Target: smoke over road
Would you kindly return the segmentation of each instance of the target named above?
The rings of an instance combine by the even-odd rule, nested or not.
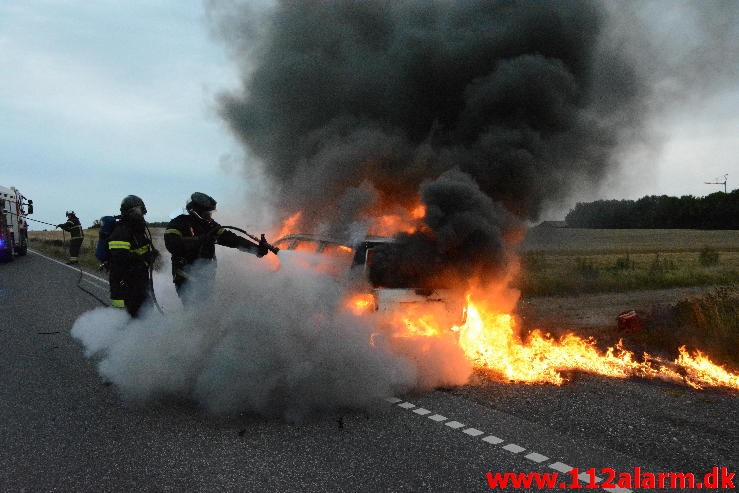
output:
[[[417,259],[429,268],[439,256],[445,267],[426,274],[430,279],[451,274],[465,279],[471,258],[477,271],[492,279],[505,270],[524,221],[537,218],[546,204],[560,200],[581,184],[599,182],[609,171],[615,149],[640,135],[648,86],[616,39],[607,35],[608,15],[598,2],[385,1],[345,2],[279,2],[259,42],[252,40],[253,30],[246,29],[251,13],[245,8],[219,12],[223,36],[237,48],[249,45],[258,65],[245,71],[242,91],[221,95],[220,110],[236,137],[264,163],[264,171],[274,189],[276,207],[286,215],[302,210],[301,229],[351,236],[360,222],[380,211],[413,206],[420,198],[428,208],[426,232],[401,237],[405,250],[426,254]]]

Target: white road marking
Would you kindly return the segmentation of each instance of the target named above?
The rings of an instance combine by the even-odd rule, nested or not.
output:
[[[584,472],[578,475],[578,478],[582,481],[586,483],[589,483],[591,478],[589,474],[588,474]],[[603,478],[596,476],[594,476],[594,482],[595,482],[599,483],[603,481]]]
[[[549,458],[548,457],[538,453],[534,452],[531,453],[525,456],[525,458],[534,462],[539,463],[549,460]]]
[[[29,248],[28,251],[34,254],[56,263],[72,270],[79,272],[79,266],[76,267],[72,265],[67,264],[43,254]],[[106,284],[110,283],[105,279],[94,275],[87,272],[83,270],[82,274],[93,278],[97,280]]]
[[[572,466],[559,462],[552,463],[554,464],[549,465],[549,467],[560,472],[566,473],[573,469]]]
[[[481,440],[492,444],[498,444],[504,442],[504,440],[498,437],[491,435],[487,436]]]
[[[475,428],[468,428],[464,430],[463,429],[463,433],[475,437],[480,435],[484,433],[484,432]]]
[[[524,456],[528,460],[538,463],[543,463],[550,460],[550,458],[534,451]],[[569,473],[573,468],[565,463],[559,462],[554,462],[547,467],[563,473]],[[402,403],[397,406],[407,409],[411,409],[417,407],[409,402],[404,402],[400,399],[395,397],[390,397],[385,400],[393,404]],[[509,443],[501,448],[515,454],[519,454],[527,449],[515,443]],[[488,435],[480,440],[495,445],[506,442],[505,440],[493,435]],[[485,433],[475,428],[470,427],[461,430],[463,433],[473,437],[477,437]],[[455,420],[451,420],[444,424],[453,429],[459,429],[465,427],[464,424]],[[604,488],[602,490],[617,493],[632,493],[632,490],[624,488]],[[447,421],[449,418],[439,414],[433,414],[427,418],[437,422]],[[420,407],[413,410],[414,413],[425,416],[432,413],[430,410]],[[582,473],[577,476],[583,482],[590,483],[590,477],[587,473]],[[604,479],[594,475],[594,483],[601,483]]]
[[[527,449],[525,449],[525,448],[513,443],[512,443],[502,447],[503,449],[515,454],[519,453]]]

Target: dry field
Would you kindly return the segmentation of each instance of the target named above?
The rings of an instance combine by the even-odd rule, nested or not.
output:
[[[739,230],[717,230],[649,229],[645,230],[633,229],[591,229],[532,227],[521,245],[521,252],[542,251],[549,254],[566,253],[576,253],[580,254],[595,253],[650,252],[675,252],[698,251],[705,246],[721,251],[739,252]]]
[[[517,284],[524,294],[534,296],[567,295],[606,292],[624,292],[636,290],[731,284],[739,280],[739,231],[661,230],[603,230],[536,227],[531,229],[520,247],[522,268]]]
[[[70,238],[69,233],[63,232],[59,228],[54,230],[34,231],[29,231],[29,244],[30,248],[65,261],[68,257],[68,246]],[[86,229],[84,232],[84,237],[79,257],[82,266],[91,269],[97,269],[99,263],[94,255],[97,244],[99,229]],[[150,230],[156,247],[161,250],[164,250],[163,237],[164,228],[151,228]]]

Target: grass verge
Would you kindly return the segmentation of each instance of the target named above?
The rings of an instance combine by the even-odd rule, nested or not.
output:
[[[53,231],[29,231],[29,247],[44,254],[62,261],[67,261],[69,257],[69,246],[70,236],[67,232],[62,235],[62,230],[57,230]],[[91,270],[96,270],[100,263],[94,255],[97,243],[98,233],[98,229],[89,229],[84,231],[84,237],[78,257],[80,264],[84,267]]]

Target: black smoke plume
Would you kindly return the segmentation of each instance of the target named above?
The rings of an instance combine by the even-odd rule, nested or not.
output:
[[[226,37],[242,49],[247,45],[258,63],[244,71],[243,90],[220,96],[220,112],[238,139],[263,162],[279,208],[287,215],[301,210],[303,230],[348,231],[351,222],[379,209],[412,206],[420,197],[428,208],[422,232],[400,237],[394,253],[420,261],[408,267],[423,279],[453,273],[465,277],[472,269],[491,276],[505,267],[509,247],[527,219],[535,219],[548,203],[564,199],[575,186],[598,182],[610,170],[612,153],[627,139],[634,138],[642,124],[644,86],[639,75],[613,37],[603,36],[609,15],[599,2],[588,1],[329,1],[280,1],[270,16],[258,22],[265,32],[255,42],[247,8],[233,10],[222,24]],[[374,187],[374,202],[363,208],[350,195]],[[341,209],[351,203],[352,215]]]

